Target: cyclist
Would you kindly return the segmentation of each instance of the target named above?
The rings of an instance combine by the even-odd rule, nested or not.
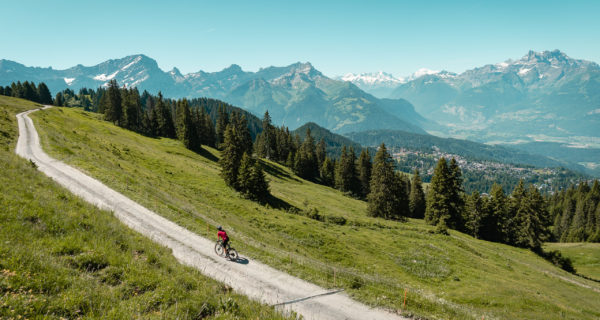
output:
[[[222,239],[222,245],[225,251],[226,258],[229,254],[228,251],[228,247],[227,245],[229,241],[229,238],[227,234],[224,229],[220,226],[217,227],[218,231],[217,236]]]

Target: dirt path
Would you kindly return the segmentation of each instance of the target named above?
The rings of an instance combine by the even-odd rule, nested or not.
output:
[[[238,292],[256,300],[276,306],[285,312],[292,310],[300,314],[306,319],[406,319],[389,312],[371,308],[350,298],[342,292],[330,291],[272,268],[259,262],[243,260],[244,263],[231,262],[217,256],[213,251],[214,242],[197,235],[145,208],[126,197],[76,169],[48,156],[41,148],[37,132],[28,114],[38,110],[33,110],[18,114],[19,136],[16,149],[17,154],[36,163],[40,170],[73,193],[102,209],[113,211],[116,217],[128,226],[157,242],[172,249],[174,256],[182,263],[195,267],[203,273],[228,285]]]

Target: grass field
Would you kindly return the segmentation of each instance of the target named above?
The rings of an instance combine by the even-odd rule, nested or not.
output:
[[[199,234],[215,238],[215,224],[221,224],[231,233],[235,246],[242,254],[326,287],[342,287],[355,298],[368,304],[422,317],[440,319],[592,319],[600,318],[600,293],[560,280],[559,275],[599,289],[599,284],[566,273],[527,250],[479,240],[451,230],[451,236],[432,234],[433,228],[416,219],[403,223],[365,217],[366,203],[351,199],[333,189],[305,181],[293,175],[287,168],[271,163],[266,164],[272,193],[277,200],[265,207],[244,199],[227,187],[219,176],[218,151],[209,148],[199,154],[186,150],[178,140],[147,138],[100,120],[99,115],[75,109],[54,108],[33,114],[44,148],[49,154],[79,168],[156,212]],[[297,213],[309,211],[324,216],[324,223]]]
[[[546,243],[544,247],[549,250],[558,250],[565,256],[571,259],[577,271],[577,273],[600,282],[600,243]]]
[[[0,96],[0,312],[0,319],[42,318],[47,319],[111,318],[118,319],[229,319],[284,318],[273,309],[233,293],[225,286],[202,275],[194,269],[180,265],[168,250],[128,229],[108,212],[100,210],[75,197],[48,178],[27,161],[15,156],[14,149],[18,133],[15,114],[39,106],[22,100]]]

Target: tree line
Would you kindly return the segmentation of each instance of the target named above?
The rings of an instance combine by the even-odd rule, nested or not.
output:
[[[47,86],[44,82],[40,82],[37,86],[32,82],[26,81],[22,83],[20,81],[14,82],[9,86],[0,86],[0,95],[9,96],[28,100],[42,104],[52,104],[53,102],[52,96]]]
[[[600,188],[598,180],[595,180],[591,186],[585,181],[580,182],[578,186],[573,185],[566,190],[556,193],[549,198],[549,209],[553,223],[553,235],[555,240],[561,242],[600,242]]]

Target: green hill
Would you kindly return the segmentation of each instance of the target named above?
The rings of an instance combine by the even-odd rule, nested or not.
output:
[[[404,313],[427,318],[460,319],[541,319],[597,319],[600,315],[600,284],[563,272],[530,251],[478,240],[453,230],[448,237],[431,233],[433,228],[416,219],[403,223],[366,217],[366,203],[346,197],[338,191],[300,179],[287,168],[265,161],[272,195],[277,198],[266,207],[246,200],[225,185],[219,176],[218,151],[208,148],[201,155],[186,149],[176,140],[147,138],[100,120],[100,115],[73,109],[56,108],[32,114],[45,150],[53,156],[76,166],[152,210],[199,234],[214,238],[214,231],[207,231],[207,224],[219,223],[229,229],[237,249],[251,260],[257,259],[272,266],[325,287],[342,287],[354,298],[372,305],[397,310],[404,308]],[[313,219],[318,213],[323,219]]]
[[[15,114],[41,106],[28,101],[0,96],[0,212],[0,319],[34,318],[39,319],[104,319],[108,318],[121,319],[187,319],[262,318],[275,319],[284,318],[271,307],[265,306],[229,291],[227,287],[201,274],[196,270],[179,264],[167,249],[130,230],[109,212],[102,211],[74,196],[37,170],[34,166],[14,153],[18,132]]]

